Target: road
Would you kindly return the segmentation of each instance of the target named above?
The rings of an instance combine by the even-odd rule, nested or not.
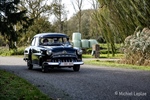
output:
[[[81,66],[81,70],[78,72],[73,72],[73,70],[69,68],[63,69],[57,69],[51,70],[47,73],[42,73],[41,70],[36,65],[33,70],[28,70],[26,66],[26,63],[21,59],[23,58],[11,57],[0,57],[0,69],[2,69],[13,73],[27,80],[34,85],[39,88],[42,92],[55,99],[64,100],[149,100],[150,96],[150,73],[149,71],[145,71],[133,70],[129,69],[115,68],[100,66],[83,65]]]

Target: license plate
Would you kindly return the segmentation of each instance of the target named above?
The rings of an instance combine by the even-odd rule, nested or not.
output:
[[[60,63],[60,66],[73,66],[73,63],[71,62],[64,62]]]

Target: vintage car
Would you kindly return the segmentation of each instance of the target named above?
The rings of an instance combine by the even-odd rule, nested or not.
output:
[[[79,71],[80,69],[80,65],[84,64],[83,63],[82,58],[82,51],[80,48],[76,48],[72,46],[67,35],[60,33],[41,33],[34,36],[31,42],[31,46],[27,47],[24,51],[24,59],[27,63],[28,70],[33,68],[33,65],[37,65],[42,68],[43,73],[44,72],[48,72],[49,68],[61,68],[66,67],[73,68],[74,71]]]

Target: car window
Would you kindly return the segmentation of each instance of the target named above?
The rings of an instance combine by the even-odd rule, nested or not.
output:
[[[33,38],[31,44],[31,46],[34,46],[35,44],[35,38]]]
[[[54,41],[53,40],[52,38],[41,38],[40,41],[40,45],[49,44],[50,44]]]
[[[59,38],[58,37],[57,42],[60,43],[64,44],[69,43],[68,39],[66,38]]]
[[[68,44],[69,42],[67,38],[59,37],[50,37],[52,38],[48,37],[50,38],[41,38],[40,41],[40,45],[54,45],[57,44],[55,45],[61,44],[59,45],[64,44]]]
[[[67,38],[63,38],[63,43],[66,44],[70,44],[69,39]]]

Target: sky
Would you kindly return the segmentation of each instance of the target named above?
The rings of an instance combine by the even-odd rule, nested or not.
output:
[[[62,0],[62,4],[66,5],[65,6],[65,10],[69,13],[67,13],[67,19],[70,19],[73,15],[74,14],[76,13],[73,7],[72,2],[75,2],[77,0]],[[83,0],[82,10],[89,9],[91,8],[91,2],[90,4],[89,0]],[[52,16],[49,21],[52,22],[54,21],[53,17],[55,16]]]
[[[75,14],[75,11],[73,7],[72,2],[76,3],[74,2],[77,0],[62,0],[62,4],[65,4],[66,9],[68,12],[68,18],[69,18],[74,15],[72,14]],[[87,0],[83,0],[83,1],[82,9],[85,10],[83,9],[87,9],[91,8],[91,3]],[[75,5],[76,5],[76,4],[75,3]]]
[[[68,12],[68,17],[69,19],[72,15],[73,16],[74,13],[75,15],[75,11],[72,4],[73,1],[76,6],[75,0],[62,0],[62,4],[65,4],[66,9]],[[89,1],[87,0],[83,0],[82,10],[83,9],[87,9],[91,8],[91,5]]]

